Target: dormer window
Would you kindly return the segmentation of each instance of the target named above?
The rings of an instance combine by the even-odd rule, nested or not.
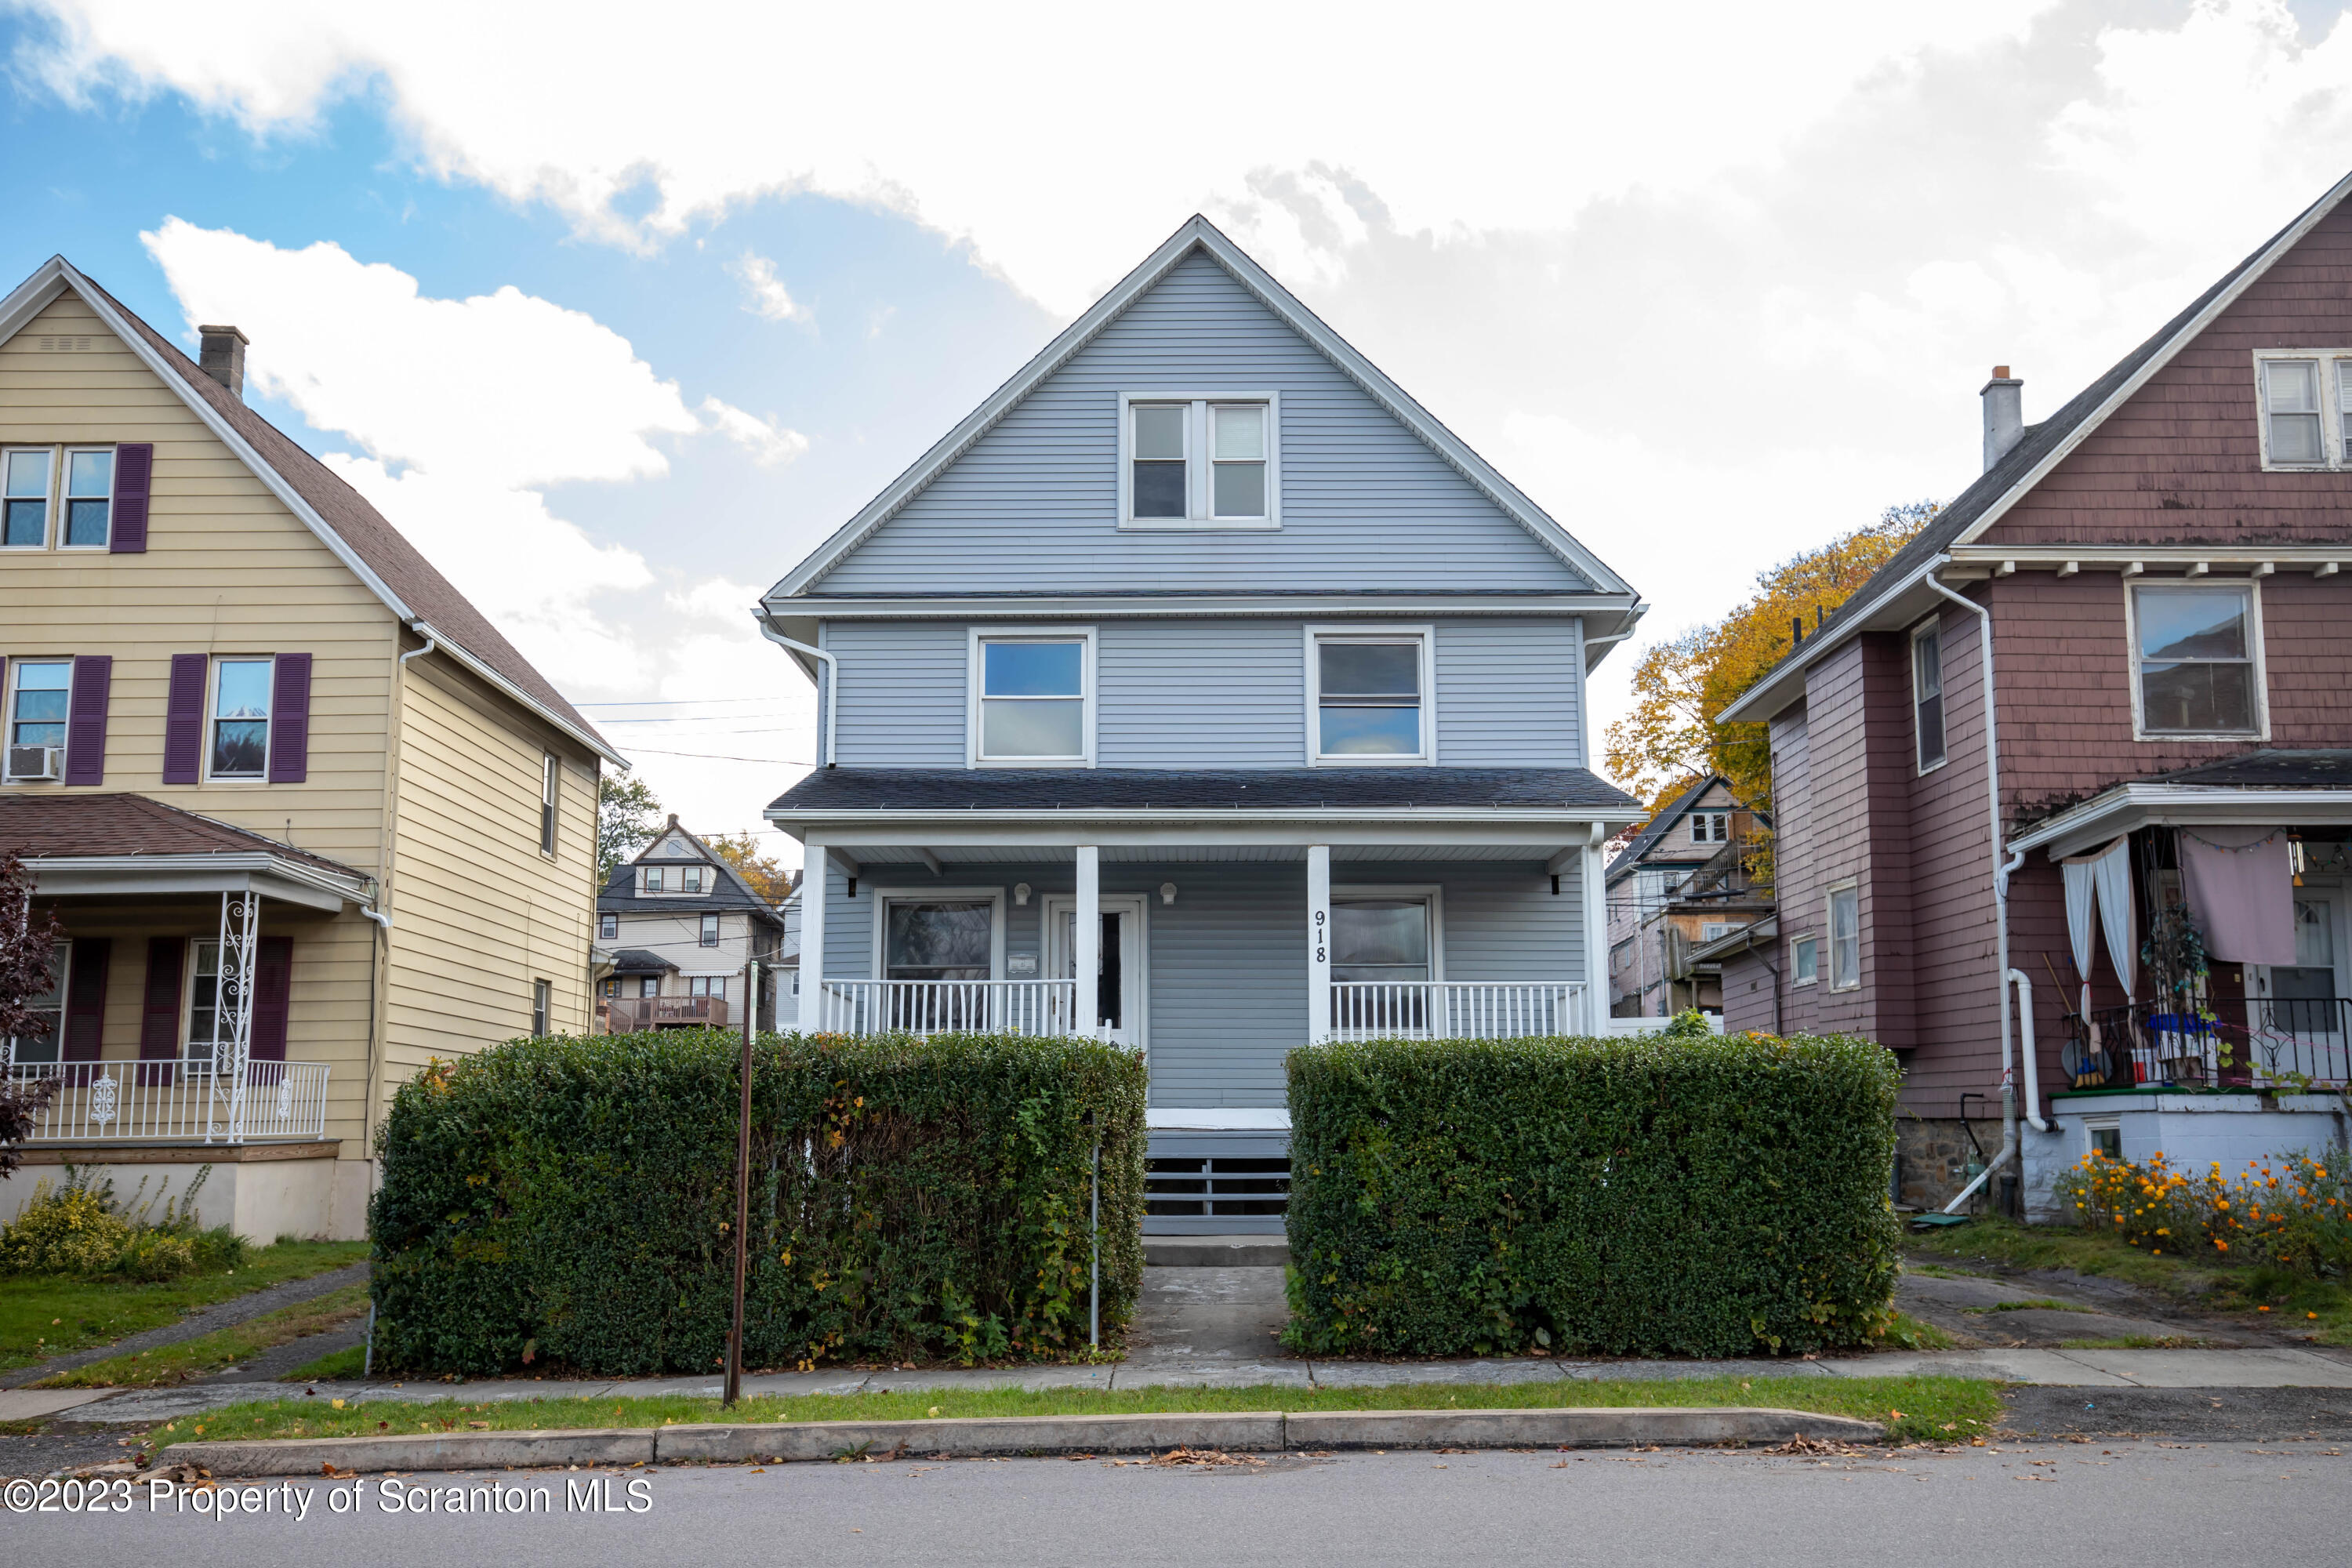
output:
[[[1274,394],[1233,394],[1218,395],[1121,395],[1120,526],[1140,528],[1272,528],[1279,525],[1278,399]]]
[[[641,869],[641,892],[646,894],[658,894],[665,891],[665,869],[658,867],[647,867]]]
[[[704,868],[700,866],[687,866],[679,868],[679,892],[698,894],[704,891]]]

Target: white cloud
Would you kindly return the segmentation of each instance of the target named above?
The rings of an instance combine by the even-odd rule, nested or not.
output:
[[[746,299],[744,309],[763,319],[777,321],[807,321],[813,320],[812,312],[793,299],[782,279],[777,276],[772,260],[748,251],[728,268],[745,284]]]
[[[782,426],[771,418],[762,418],[709,395],[698,407],[711,427],[745,449],[760,467],[776,467],[787,464],[808,451],[809,442],[803,434]]]

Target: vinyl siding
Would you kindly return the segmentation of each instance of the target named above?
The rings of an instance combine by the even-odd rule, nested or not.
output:
[[[467,1053],[530,1031],[534,979],[551,981],[551,1028],[584,1034],[590,1014],[587,952],[593,928],[596,769],[587,754],[547,727],[509,710],[466,673],[427,657],[405,666],[396,790],[397,868],[387,894],[396,923],[391,935],[385,1058],[391,1083],[404,1079],[432,1057]],[[541,760],[550,750],[562,759],[556,856],[539,850]]]
[[[1270,1108],[1286,1103],[1285,1057],[1306,1040],[1307,1023],[1305,864],[1299,861],[1151,863],[1106,860],[1101,867],[1102,892],[1144,896],[1149,984],[1147,998],[1151,1103],[1166,1108]],[[1341,861],[1333,864],[1334,896],[1366,886],[1436,885],[1441,889],[1444,975],[1448,980],[1576,983],[1584,977],[1579,878],[1564,876],[1557,896],[1538,862]],[[936,879],[919,867],[868,865],[852,901],[837,868],[828,877],[826,974],[835,978],[871,977],[874,887],[1003,888],[1006,953],[1043,953],[1040,916],[1046,898],[1074,890],[1072,864],[959,864],[951,860]],[[1010,889],[1023,881],[1033,887],[1028,906],[1015,904]],[[1174,904],[1161,903],[1155,891],[1165,881],[1179,888]]]
[[[1576,590],[1583,581],[1206,256],[1197,253],[1171,270],[815,585],[817,595],[976,591],[1172,590]],[[1276,532],[1121,532],[1117,526],[1118,396],[1137,390],[1279,392],[1282,528]]]
[[[1307,621],[1106,621],[1097,626],[1097,765],[1143,768],[1296,768],[1307,763],[1305,669]],[[1489,767],[1567,767],[1583,763],[1579,658],[1581,622],[1573,616],[1450,619],[1430,623],[1436,635],[1434,701],[1441,765]],[[837,657],[842,695],[835,744],[841,766],[961,767],[966,763],[970,626],[962,622],[828,621],[824,647]]]

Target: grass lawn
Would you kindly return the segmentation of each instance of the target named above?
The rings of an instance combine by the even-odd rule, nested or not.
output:
[[[234,1270],[188,1276],[175,1280],[149,1284],[47,1275],[0,1276],[0,1371],[21,1366],[53,1356],[110,1342],[137,1332],[172,1323],[190,1310],[367,1258],[367,1242],[289,1242],[252,1251],[246,1265]]]
[[[2318,1280],[2269,1264],[2240,1265],[2151,1254],[2106,1233],[2056,1226],[2025,1226],[2001,1217],[1984,1217],[1965,1225],[1906,1236],[1910,1250],[1948,1258],[1954,1263],[1993,1262],[2018,1268],[2060,1269],[2118,1279],[2162,1295],[2195,1310],[2260,1316],[2290,1331],[2300,1329],[2324,1345],[2352,1345],[2352,1290],[2341,1280]]]
[[[366,1346],[362,1344],[330,1352],[306,1363],[283,1376],[281,1382],[305,1382],[336,1380],[357,1380],[363,1376],[366,1364]]]
[[[368,1287],[358,1284],[281,1309],[188,1341],[92,1363],[39,1382],[33,1386],[47,1388],[112,1386],[148,1387],[173,1385],[233,1366],[254,1355],[296,1339],[344,1326],[364,1314],[368,1304]]]
[[[830,1421],[1186,1412],[1689,1406],[1749,1405],[1794,1409],[1880,1420],[1898,1440],[1963,1441],[1985,1432],[2000,1414],[1997,1385],[1985,1381],[1952,1378],[1826,1378],[1719,1376],[1679,1381],[1636,1380],[1473,1385],[1409,1384],[1324,1390],[1288,1387],[914,1391],[867,1394],[746,1397],[730,1413],[714,1399],[681,1397],[354,1403],[340,1409],[319,1398],[281,1399],[236,1405],[156,1427],[147,1436],[156,1449],[195,1439],[359,1436],[487,1429],[644,1426],[705,1422]]]

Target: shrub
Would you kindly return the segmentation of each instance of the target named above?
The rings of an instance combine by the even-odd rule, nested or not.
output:
[[[1388,1041],[1304,1047],[1288,1058],[1292,1176],[1289,1342],[1301,1352],[1413,1354],[1557,1352],[1718,1356],[1864,1343],[1889,1323],[1899,1235],[1887,1195],[1898,1071],[1887,1051],[1858,1038],[1651,1037],[1638,1038]]]
[[[2077,1163],[2059,1184],[2061,1195],[2071,1198],[2086,1228],[2109,1229],[2152,1253],[2274,1263],[2310,1277],[2352,1273],[2352,1193],[2344,1173],[2352,1152],[2339,1148],[2322,1159],[2299,1152],[2251,1162],[2244,1172],[2225,1179],[2217,1161],[2197,1176],[2174,1166],[2158,1151],[2144,1165],[2108,1158],[2095,1152]]]
[[[59,1273],[89,1278],[120,1277],[141,1281],[168,1280],[194,1271],[233,1268],[245,1260],[247,1243],[225,1226],[205,1231],[195,1226],[195,1197],[210,1173],[210,1165],[202,1167],[180,1198],[167,1196],[168,1182],[149,1198],[143,1177],[129,1205],[117,1199],[111,1178],[93,1184],[89,1173],[68,1166],[61,1188],[43,1180],[16,1221],[0,1231],[0,1272]],[[157,1200],[164,1205],[160,1218],[150,1215]]]
[[[752,1211],[745,1359],[749,1367],[809,1365],[829,1358],[978,1360],[1049,1355],[1085,1347],[1087,1331],[1089,1111],[1102,1138],[1102,1322],[1113,1330],[1129,1319],[1140,1284],[1145,1092],[1140,1058],[1092,1041],[985,1036],[847,1037],[768,1036],[758,1043],[753,1086]],[[519,1040],[424,1072],[400,1089],[379,1139],[384,1179],[372,1208],[378,1363],[404,1370],[484,1373],[548,1362],[602,1375],[709,1372],[719,1363],[730,1317],[740,1036],[677,1030],[650,1035]]]

